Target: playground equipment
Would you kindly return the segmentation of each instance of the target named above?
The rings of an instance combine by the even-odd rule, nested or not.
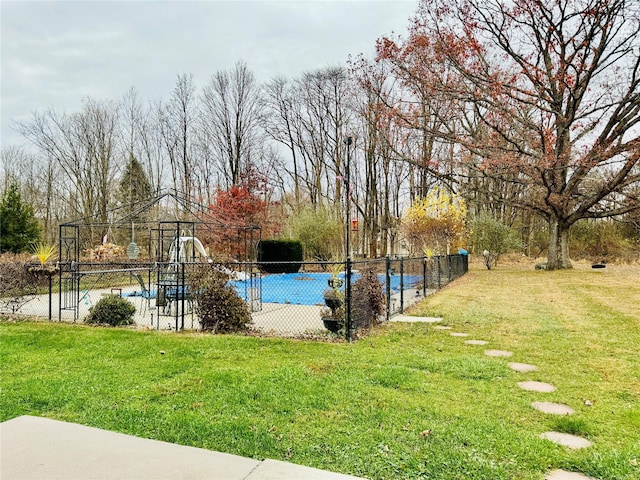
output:
[[[228,275],[230,280],[246,280],[247,276],[244,272],[236,272],[220,264],[214,262],[199,239],[192,235],[181,235],[175,237],[170,245],[168,253],[168,262],[161,267],[158,280],[158,294],[156,303],[163,308],[163,313],[171,313],[173,305],[177,306],[177,301],[186,300],[187,304],[187,311],[191,311],[193,306],[192,301],[192,293],[185,274],[184,266],[204,262],[210,264],[215,270]]]
[[[213,265],[216,270],[229,276],[229,280],[238,280],[245,281],[249,276],[244,272],[232,270],[219,263],[214,264],[214,260],[210,257],[200,240],[194,236],[179,236],[174,239],[169,248],[169,252],[168,257],[169,259],[167,271],[163,273],[163,280],[175,279],[178,274],[179,265],[182,263],[189,263],[206,262]]]

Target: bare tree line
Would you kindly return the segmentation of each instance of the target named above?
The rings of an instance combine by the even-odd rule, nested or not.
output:
[[[111,209],[120,201],[114,194],[128,161],[133,158],[141,163],[154,192],[172,188],[198,203],[213,203],[217,190],[226,190],[239,182],[242,175],[250,170],[258,171],[269,179],[272,199],[281,200],[284,211],[293,211],[302,205],[333,209],[337,217],[344,211],[346,198],[344,181],[347,150],[343,139],[349,135],[356,139],[352,153],[351,209],[361,220],[363,249],[371,255],[390,252],[389,240],[394,241],[404,192],[412,175],[410,167],[394,160],[397,156],[389,144],[376,141],[378,125],[369,121],[373,111],[366,99],[370,97],[343,67],[332,67],[306,73],[295,79],[276,78],[264,85],[259,85],[253,73],[240,61],[232,70],[215,72],[199,91],[191,74],[178,74],[174,88],[166,100],[144,103],[134,87],[117,100],[100,101],[86,97],[79,112],[66,113],[51,109],[33,113],[30,120],[15,125],[28,144],[28,148],[4,147],[2,151],[2,170],[4,183],[19,179],[27,201],[34,206],[44,225],[47,240],[54,240],[59,222],[84,217],[98,223],[108,223]]]
[[[277,77],[262,86],[244,63],[212,75],[199,91],[191,75],[180,74],[168,99],[143,105],[134,89],[116,102],[86,99],[80,112],[65,115],[52,110],[35,113],[30,121],[17,124],[18,131],[36,148],[33,154],[15,148],[3,150],[4,177],[18,178],[52,236],[52,228],[62,219],[85,216],[107,222],[110,208],[116,201],[112,193],[127,160],[135,157],[142,164],[156,193],[169,187],[202,204],[214,203],[217,192],[237,185],[245,176],[259,172],[270,184],[264,200],[278,200],[281,219],[303,206],[330,210],[337,220],[344,220],[347,207],[359,222],[358,249],[363,255],[378,256],[397,252],[401,213],[412,202],[438,185],[465,197],[471,217],[485,213],[507,225],[522,228],[524,243],[543,219],[550,232],[549,252],[552,268],[568,268],[568,228],[580,219],[632,214],[640,209],[637,193],[640,178],[637,127],[640,122],[639,69],[637,17],[624,17],[625,0],[595,7],[577,1],[576,12],[536,3],[530,10],[511,10],[498,2],[469,2],[469,11],[458,1],[434,14],[423,1],[405,42],[381,38],[376,59],[356,58],[346,68],[331,67],[309,72],[292,79]],[[496,18],[517,19],[530,31],[539,55],[520,54],[517,34],[509,38],[498,26]],[[615,89],[609,84],[607,65],[616,65],[624,75]],[[494,37],[492,46],[481,46],[482,34]],[[347,157],[351,158],[350,185],[345,184]],[[564,46],[556,52],[546,47],[552,43]],[[345,137],[355,139],[348,152]],[[457,8],[461,16],[446,17]],[[549,19],[566,18],[560,25]]]

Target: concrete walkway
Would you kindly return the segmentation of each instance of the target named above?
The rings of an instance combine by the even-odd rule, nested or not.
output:
[[[39,417],[23,416],[0,423],[0,479],[5,480],[208,480],[363,480],[356,477],[334,473],[274,460],[261,461],[197,448],[177,445]]]

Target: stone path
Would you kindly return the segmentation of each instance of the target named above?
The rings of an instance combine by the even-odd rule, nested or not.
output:
[[[475,345],[482,346],[488,344],[488,342],[483,340],[468,340],[463,343],[470,345]]]
[[[559,432],[543,432],[539,437],[570,449],[578,449],[590,447],[593,443],[583,437]],[[552,415],[570,415],[576,412],[569,406],[564,404],[544,401],[535,401],[530,405],[535,409],[541,412]],[[522,381],[517,383],[518,387],[525,390],[541,393],[548,393],[556,391],[556,387],[548,383],[537,381]],[[596,480],[578,473],[559,470],[550,471],[544,480]],[[514,371],[520,373],[527,373],[538,370],[538,366],[526,363],[511,362],[507,365]],[[502,350],[494,350],[490,349],[483,351],[485,355],[491,357],[511,357],[513,352]],[[473,345],[486,345],[490,342],[482,340],[466,340],[464,344]],[[463,332],[451,332],[450,335],[456,337],[465,337],[470,335]],[[448,330],[452,327],[442,326],[434,326],[441,330]]]
[[[552,470],[546,477],[545,475],[545,480],[594,480],[590,477],[588,477],[579,473],[565,471],[563,470]]]
[[[576,412],[571,408],[566,405],[550,402],[533,402],[532,407],[544,413],[560,415],[570,415]]]
[[[502,350],[485,350],[485,355],[491,357],[511,357],[513,354],[513,352]]]
[[[539,368],[534,365],[522,363],[512,362],[507,365],[511,368],[511,369],[517,372],[524,373],[526,373],[537,370]]]
[[[543,393],[549,393],[555,391],[556,387],[548,383],[543,382],[531,381],[524,381],[522,382],[518,382],[517,384],[521,389],[529,391],[533,391]]]
[[[565,446],[571,449],[579,449],[588,447],[592,445],[591,442],[581,437],[569,434],[557,432],[545,432],[540,434],[540,438],[546,439],[560,445]]]

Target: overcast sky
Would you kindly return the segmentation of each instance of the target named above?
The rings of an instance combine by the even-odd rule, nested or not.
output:
[[[196,86],[202,86],[215,71],[229,69],[239,60],[245,61],[261,83],[277,75],[296,77],[303,72],[333,65],[344,65],[349,55],[374,55],[375,40],[384,34],[405,34],[410,17],[417,6],[417,0],[291,1],[280,0],[236,1],[11,1],[1,0],[1,143],[5,145],[22,143],[22,139],[11,127],[12,122],[30,118],[32,112],[53,108],[57,111],[78,111],[82,97],[90,96],[96,99],[117,99],[133,86],[145,101],[169,97],[179,73],[193,73]]]

